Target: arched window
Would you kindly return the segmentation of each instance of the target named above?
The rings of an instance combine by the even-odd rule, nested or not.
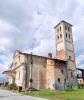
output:
[[[61,32],[61,28],[60,26],[60,30]]]
[[[70,33],[69,35],[69,40],[70,38]]]
[[[58,35],[58,39],[59,41],[59,37]]]
[[[66,34],[66,39],[67,37],[67,32]]]
[[[69,60],[71,60],[71,56],[69,56]]]
[[[59,29],[57,29],[57,32],[59,32]]]
[[[19,63],[20,61],[20,54],[19,56]]]
[[[62,34],[60,34],[60,38],[62,38]]]
[[[58,78],[58,82],[60,83],[60,78]]]

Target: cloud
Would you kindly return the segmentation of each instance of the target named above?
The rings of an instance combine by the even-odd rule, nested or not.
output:
[[[15,50],[18,49],[24,52],[30,53],[32,50],[33,54],[37,54],[47,56],[48,51],[49,52],[52,52],[55,58],[55,33],[53,28],[59,21],[63,19],[69,22],[74,25],[73,28],[73,34],[75,49],[76,56],[77,62],[77,66],[79,66],[84,63],[83,57],[84,51],[83,40],[84,34],[83,36],[84,17],[83,8],[84,10],[84,4],[83,0],[63,0],[65,1],[59,0],[34,0],[36,1],[30,0],[2,0],[4,1],[0,1],[0,65],[1,63],[3,67],[4,66],[9,67],[12,61],[12,57]],[[81,57],[81,61],[80,59]],[[4,69],[0,69],[2,70]],[[5,69],[4,67],[3,68]]]
[[[77,60],[76,59],[77,65],[84,64],[84,52],[82,55],[80,55],[76,58]]]

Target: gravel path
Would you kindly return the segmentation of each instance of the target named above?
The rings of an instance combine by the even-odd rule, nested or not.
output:
[[[38,97],[25,96],[18,93],[14,93],[6,90],[0,90],[0,100],[45,100],[47,99],[37,98]]]

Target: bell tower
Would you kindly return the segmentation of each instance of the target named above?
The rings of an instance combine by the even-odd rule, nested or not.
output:
[[[72,29],[72,25],[69,23],[63,20],[61,22],[54,27],[56,36],[56,55],[57,59],[66,60],[67,62],[67,80],[68,80],[70,84],[71,81],[71,83],[75,82],[76,84],[76,79],[77,75],[76,74],[76,64],[75,60],[74,47],[73,42]]]

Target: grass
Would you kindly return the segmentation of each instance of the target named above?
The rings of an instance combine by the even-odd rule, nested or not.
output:
[[[58,90],[54,91],[46,90],[34,91],[30,93],[24,92],[22,92],[23,95],[27,95],[31,96],[44,98],[50,100],[84,100],[84,89],[77,89],[73,90],[69,90],[71,91],[67,90],[63,91],[64,90]]]

